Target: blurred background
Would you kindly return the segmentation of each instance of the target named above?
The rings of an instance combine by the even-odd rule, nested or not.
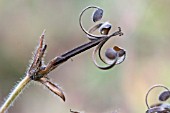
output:
[[[39,37],[44,29],[46,29],[46,33],[45,38],[48,45],[47,51],[45,59],[46,63],[51,59],[83,43],[88,42],[86,36],[82,31],[79,26],[78,20],[80,12],[86,7],[90,5],[96,5],[104,9],[104,17],[102,21],[109,21],[113,26],[113,31],[118,29],[116,28],[120,26],[125,34],[121,37],[116,37],[110,40],[106,45],[108,47],[112,47],[113,45],[117,45],[127,50],[127,58],[123,63],[109,70],[104,71],[99,69],[93,64],[91,56],[94,48],[87,51],[72,58],[73,61],[69,60],[50,73],[50,78],[62,88],[66,95],[66,102],[64,102],[58,97],[42,86],[33,82],[27,87],[9,110],[8,113],[69,113],[70,109],[79,111],[83,111],[86,113],[141,113],[145,112],[147,108],[145,104],[145,95],[151,86],[157,84],[163,84],[170,88],[169,75],[170,77],[170,62],[169,58],[170,54],[169,50],[170,44],[170,15],[169,10],[170,0],[85,0],[52,0],[48,1],[44,0],[0,0],[0,104],[2,104],[4,100],[15,85],[23,77],[31,59],[32,53],[38,43]],[[162,89],[158,89],[153,91],[149,97],[149,103],[152,104],[157,102],[158,95]],[[83,21],[86,28],[88,28],[92,25],[91,16],[92,10],[85,14]]]

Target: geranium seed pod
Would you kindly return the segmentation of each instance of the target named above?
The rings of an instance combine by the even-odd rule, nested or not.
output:
[[[162,101],[166,101],[170,96],[170,92],[169,91],[166,91],[162,92],[159,96],[159,100]]]
[[[77,111],[72,111],[70,108],[70,112],[73,113],[81,113]]]
[[[113,60],[117,57],[117,52],[112,48],[108,48],[105,53],[105,55],[108,59]]]
[[[148,113],[166,113],[166,109],[162,107],[154,107],[149,109],[145,112]]]
[[[119,51],[118,52],[119,57],[121,57],[125,55],[125,51],[122,49]]]
[[[99,32],[103,35],[108,35],[109,32],[112,26],[109,22],[105,22],[104,24],[103,22],[103,26],[102,24],[100,28],[99,27]]]
[[[92,16],[93,22],[97,22],[97,21],[101,20],[101,19],[103,15],[103,10],[99,8],[96,10],[95,10]]]
[[[124,55],[125,55],[125,51],[117,46],[114,46],[113,48],[116,52],[117,50],[117,52],[120,58],[121,57]]]

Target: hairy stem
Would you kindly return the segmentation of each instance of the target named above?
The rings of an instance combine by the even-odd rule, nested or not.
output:
[[[0,113],[4,113],[10,106],[22,91],[25,87],[31,80],[29,76],[25,76],[14,89],[10,94],[8,97],[5,101],[3,105],[2,105],[0,109]]]

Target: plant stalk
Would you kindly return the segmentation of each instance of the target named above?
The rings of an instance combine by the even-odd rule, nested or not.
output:
[[[1,113],[5,113],[6,110],[7,112],[7,110],[19,95],[25,87],[31,80],[29,76],[28,75],[24,77],[14,89],[9,95],[2,106],[1,105],[0,112]]]
[[[57,67],[58,65],[63,63],[72,57],[77,55],[97,45],[104,40],[108,39],[113,36],[122,35],[121,29],[119,27],[119,31],[116,32],[110,35],[110,36],[98,38],[99,39],[93,40],[91,41],[81,45],[65,53],[58,57],[56,57],[51,61],[53,61],[53,65],[52,65],[53,67],[48,73]],[[18,84],[12,91],[7,98],[4,103],[1,107],[0,109],[0,113],[5,113],[10,106],[15,100],[23,90],[28,83],[32,80],[28,74],[18,83]],[[41,73],[41,72],[42,71],[38,72]]]

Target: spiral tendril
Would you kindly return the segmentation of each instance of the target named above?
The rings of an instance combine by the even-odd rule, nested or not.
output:
[[[82,23],[82,17],[85,11],[89,10],[90,9],[96,9],[96,10],[93,14],[93,22],[97,22],[97,21],[101,20],[103,14],[103,10],[100,8],[96,6],[89,6],[85,8],[81,13],[79,19],[79,23],[82,30],[87,36],[89,40],[94,41],[92,40],[97,40],[102,38],[103,39],[97,46],[94,50],[92,56],[94,64],[99,68],[104,70],[112,68],[114,65],[119,64],[123,62],[126,56],[126,51],[116,46],[113,46],[119,48],[119,50],[118,50],[116,50],[116,54],[115,59],[110,59],[110,61],[107,61],[106,59],[107,57],[105,56],[106,58],[103,58],[101,54],[101,50],[104,44],[112,37],[118,35],[120,36],[124,34],[121,32],[121,28],[119,26],[118,28],[118,32],[115,32],[109,35],[109,32],[112,26],[109,22],[101,22],[96,25],[93,26],[88,30],[85,29]],[[105,66],[100,66],[97,62],[96,58],[96,54],[98,54],[99,59],[105,64],[107,65]],[[100,35],[96,35],[92,33],[96,31],[97,30],[99,30]],[[123,54],[121,57],[119,51],[120,49],[122,52],[123,50]],[[107,53],[110,54],[112,53]],[[113,49],[115,49],[114,47]]]

